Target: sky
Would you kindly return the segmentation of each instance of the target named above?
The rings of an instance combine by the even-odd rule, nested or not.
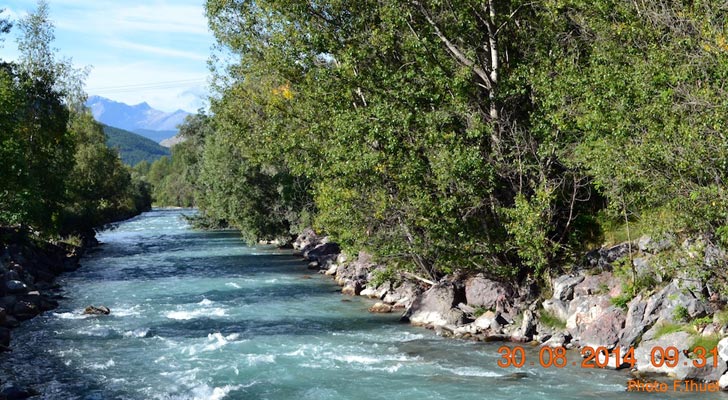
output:
[[[55,26],[55,46],[60,57],[71,57],[76,67],[91,66],[91,71],[85,85],[88,95],[98,95],[133,105],[146,101],[154,108],[169,112],[179,109],[192,112],[206,105],[209,70],[206,63],[215,39],[208,28],[204,12],[204,0],[48,0],[51,19]],[[1,16],[16,20],[36,8],[37,0],[6,0],[0,7],[6,9]],[[0,46],[0,60],[16,60],[18,55],[15,37],[18,31],[15,27],[12,33]]]

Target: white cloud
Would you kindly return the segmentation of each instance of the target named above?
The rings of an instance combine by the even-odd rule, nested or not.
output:
[[[207,54],[203,54],[187,51],[173,49],[142,44],[119,40],[110,40],[106,42],[111,46],[122,49],[135,50],[155,55],[182,58],[205,62],[207,59]]]
[[[201,4],[195,5],[186,5],[159,3],[130,6],[128,2],[97,1],[90,4],[86,1],[81,8],[79,2],[75,1],[64,0],[59,2],[73,6],[61,14],[56,22],[57,27],[71,31],[112,36],[118,34],[147,33],[180,33],[198,35],[209,35],[206,18]]]

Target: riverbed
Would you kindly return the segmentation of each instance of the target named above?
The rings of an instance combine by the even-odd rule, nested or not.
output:
[[[626,393],[628,373],[581,368],[576,354],[571,354],[566,368],[540,367],[537,350],[526,347],[528,360],[522,368],[499,368],[499,343],[480,343],[442,338],[431,331],[400,323],[398,314],[368,314],[369,299],[342,297],[333,281],[306,270],[305,263],[291,251],[268,247],[248,247],[234,231],[201,232],[191,229],[183,217],[192,210],[154,210],[97,235],[103,244],[83,257],[80,269],[59,278],[64,297],[59,308],[27,322],[13,332],[13,352],[0,355],[1,382],[33,387],[48,399],[297,399],[523,399],[728,398],[721,394],[690,394],[670,392],[666,394]],[[87,305],[104,305],[112,309],[109,316],[81,315]]]

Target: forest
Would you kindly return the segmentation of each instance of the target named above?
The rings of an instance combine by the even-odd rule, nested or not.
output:
[[[0,61],[0,198],[0,227],[32,233],[42,240],[77,238],[74,242],[93,238],[93,229],[108,223],[131,217],[151,207],[151,187],[141,179],[133,178],[131,169],[123,165],[116,151],[108,148],[102,126],[95,121],[84,105],[86,95],[83,90],[83,82],[87,73],[85,69],[74,68],[71,59],[59,57],[52,46],[54,38],[53,25],[48,16],[48,4],[41,0],[36,10],[16,23],[21,33],[17,43],[21,56],[17,62]],[[3,42],[11,27],[11,23],[4,19],[0,24],[1,37]]]
[[[169,177],[158,177],[202,211],[204,225],[237,227],[249,241],[287,237],[309,226],[332,237],[348,251],[366,250],[393,270],[407,270],[434,279],[456,271],[478,271],[499,279],[543,281],[579,261],[585,251],[606,244],[637,239],[642,234],[706,235],[714,244],[728,245],[728,138],[728,98],[724,84],[728,76],[727,7],[718,1],[648,2],[557,0],[533,1],[392,1],[207,0],[206,13],[218,44],[211,61],[215,92],[209,112],[189,118],[181,130],[187,139],[166,162]]]

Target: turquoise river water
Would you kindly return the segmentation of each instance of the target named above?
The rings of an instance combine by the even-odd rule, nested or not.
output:
[[[522,369],[497,367],[499,343],[488,344],[440,338],[431,331],[399,323],[397,315],[374,315],[365,311],[372,303],[367,299],[342,297],[331,280],[310,274],[302,261],[288,250],[245,246],[235,232],[201,232],[190,229],[179,211],[156,210],[120,224],[117,228],[98,234],[103,245],[84,257],[80,270],[60,277],[65,298],[58,309],[27,322],[13,332],[13,352],[0,355],[0,380],[34,387],[48,399],[398,399],[618,399],[705,398],[728,399],[721,394],[625,393],[628,373],[568,367],[563,369],[526,366]],[[89,304],[109,306],[113,313],[102,317],[82,316],[82,310]],[[537,357],[537,352],[529,349],[529,358]]]

